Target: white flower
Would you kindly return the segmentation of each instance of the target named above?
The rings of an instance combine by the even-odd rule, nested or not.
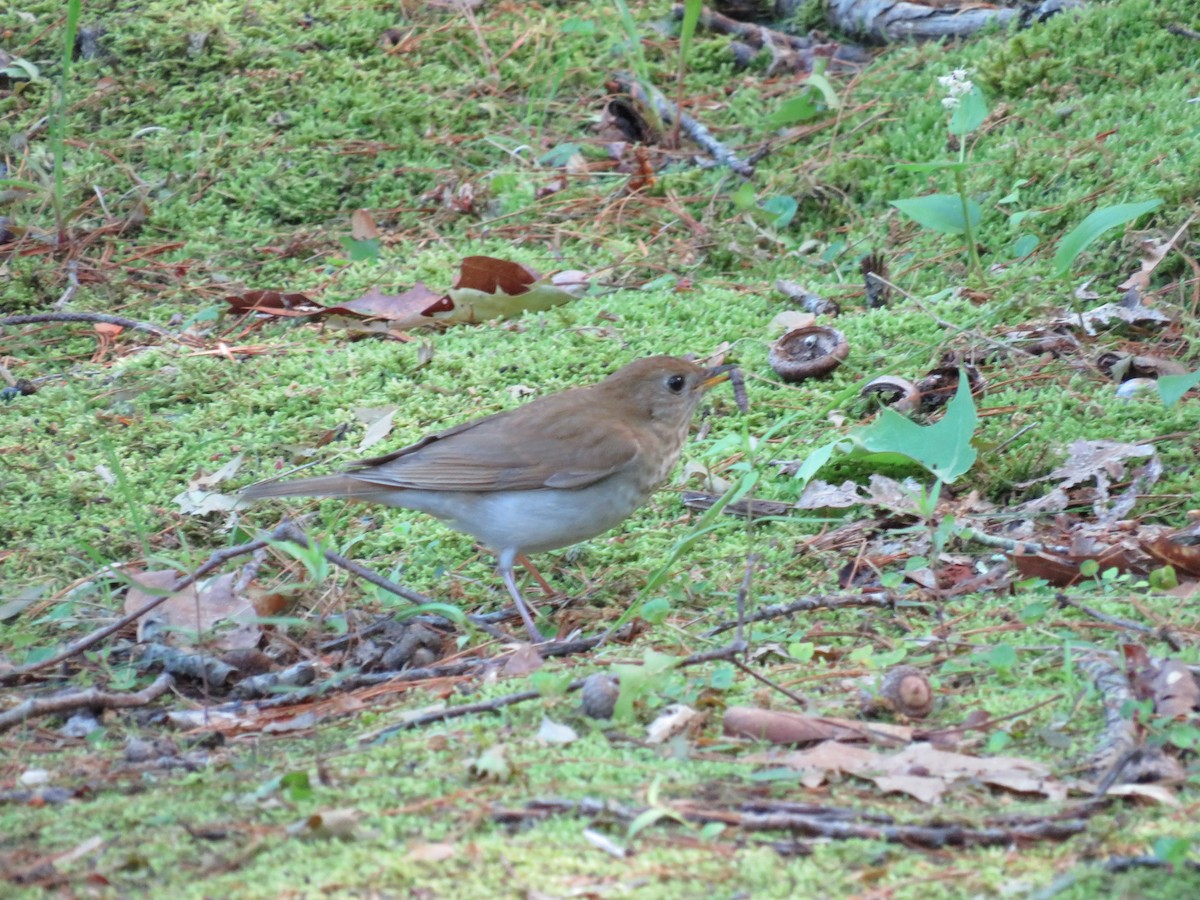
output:
[[[938,84],[946,89],[948,95],[943,101],[943,105],[947,108],[955,108],[958,104],[958,98],[971,92],[974,87],[973,83],[969,80],[972,70],[961,68],[956,68],[948,75],[937,77]]]

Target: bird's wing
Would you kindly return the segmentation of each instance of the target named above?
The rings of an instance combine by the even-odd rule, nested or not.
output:
[[[385,456],[360,461],[346,475],[365,482],[400,488],[453,491],[485,491],[583,487],[607,477],[631,463],[639,448],[633,432],[621,421],[600,420],[590,403],[579,403],[573,390],[425,437],[420,441]]]

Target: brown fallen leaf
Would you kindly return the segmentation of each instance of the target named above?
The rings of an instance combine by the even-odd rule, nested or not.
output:
[[[399,294],[385,294],[377,287],[373,287],[360,297],[322,310],[323,314],[335,315],[340,314],[387,321],[393,327],[408,328],[432,324],[432,318],[435,314],[451,310],[454,306],[445,295],[435,292],[421,282],[417,282],[413,287]]]
[[[726,734],[764,740],[774,743],[787,744],[811,743],[821,741],[865,741],[878,740],[904,742],[911,740],[912,729],[880,723],[858,722],[853,720],[816,716],[753,707],[735,706],[727,709],[724,715],[723,726]]]
[[[540,669],[545,663],[532,644],[521,644],[507,659],[501,671],[505,677],[522,677]]]
[[[882,789],[907,793],[924,802],[936,802],[954,783],[977,781],[1017,793],[1041,794],[1056,802],[1066,797],[1066,786],[1051,777],[1048,767],[1035,761],[1011,757],[977,757],[941,750],[928,743],[917,743],[893,753],[880,753],[866,748],[850,746],[836,742],[825,742],[813,748],[770,758],[770,763],[785,765],[802,773],[801,781],[811,787],[819,786],[828,775],[847,774],[872,780]],[[754,762],[768,762],[760,757]]]
[[[1200,688],[1187,665],[1178,659],[1168,659],[1159,668],[1151,683],[1156,712],[1163,716],[1171,718],[1188,718],[1200,707]]]
[[[518,263],[484,256],[473,256],[463,259],[458,276],[447,294],[454,308],[435,313],[434,317],[443,322],[472,324],[499,318],[509,318],[527,311],[542,311],[577,298],[588,288],[588,278],[584,273],[572,270],[559,272],[545,279],[534,270]]]
[[[201,643],[216,652],[256,647],[261,638],[261,632],[256,622],[257,612],[249,599],[235,595],[233,589],[236,573],[226,573],[204,581],[201,585],[193,584],[173,595],[148,614],[139,619],[137,636],[139,641],[151,640],[180,647],[191,647]],[[125,601],[125,614],[129,613],[143,606],[178,578],[178,573],[171,570],[160,570],[144,573],[132,569],[128,572],[135,583],[128,590]],[[233,628],[216,628],[231,623]]]
[[[1194,576],[1200,576],[1200,545],[1187,543],[1177,540],[1175,535],[1160,535],[1152,539],[1140,541],[1140,546],[1157,561],[1171,566],[1178,571]]]
[[[252,312],[281,317],[304,317],[320,314],[324,309],[310,299],[307,294],[296,292],[286,292],[275,290],[251,290],[238,294],[227,295],[225,299],[233,312],[246,313]]]

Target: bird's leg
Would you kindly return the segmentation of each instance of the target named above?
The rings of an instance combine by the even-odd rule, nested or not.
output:
[[[517,554],[516,559],[533,577],[549,598],[558,594],[558,593],[545,579],[540,572],[529,559],[525,554]]]
[[[521,595],[516,584],[513,572],[513,565],[518,554],[515,550],[507,549],[499,553],[499,571],[503,581],[513,599],[531,640],[535,643],[541,643],[546,640],[536,627],[528,606]]]

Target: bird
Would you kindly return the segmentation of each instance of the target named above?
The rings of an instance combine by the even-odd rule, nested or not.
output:
[[[514,579],[513,566],[520,557],[570,546],[611,530],[638,509],[671,472],[680,457],[694,412],[708,388],[730,377],[730,365],[705,368],[683,358],[661,355],[633,360],[599,382],[543,396],[513,409],[478,418],[429,435],[389,454],[357,461],[340,474],[257,483],[240,492],[246,500],[299,496],[336,497],[422,511],[473,537],[496,554],[501,577],[533,643],[545,641]]]

